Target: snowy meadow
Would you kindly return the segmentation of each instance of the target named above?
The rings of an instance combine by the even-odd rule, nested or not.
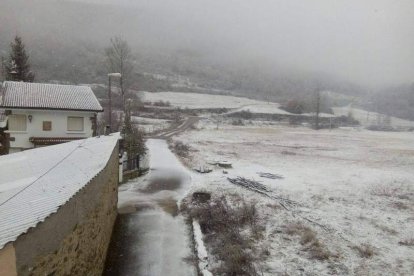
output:
[[[264,275],[361,275],[410,275],[414,268],[414,215],[414,170],[414,153],[413,134],[409,132],[374,132],[358,128],[345,128],[316,131],[308,128],[277,125],[269,123],[248,123],[240,127],[224,123],[218,127],[214,122],[207,118],[198,123],[196,130],[188,131],[173,139],[190,147],[190,155],[182,159],[190,169],[209,168],[213,172],[203,174],[193,173],[192,191],[202,191],[211,193],[212,197],[235,194],[248,202],[255,202],[259,214],[260,224],[264,226],[263,235],[255,245],[262,255],[256,262],[257,270]],[[227,179],[241,177],[261,183],[272,197],[233,184]],[[222,162],[230,163],[233,168],[223,168],[213,165]],[[278,176],[274,179],[263,177],[260,172]],[[206,246],[212,256],[214,248]]]

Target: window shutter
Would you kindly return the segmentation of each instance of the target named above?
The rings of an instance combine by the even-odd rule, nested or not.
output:
[[[26,115],[20,114],[16,114],[12,115],[9,115],[8,118],[9,130],[12,131],[25,131],[27,130],[27,126]]]
[[[84,118],[82,117],[68,117],[67,122],[67,130],[70,131],[83,131],[84,129]]]

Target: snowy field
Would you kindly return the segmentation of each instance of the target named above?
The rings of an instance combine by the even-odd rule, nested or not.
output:
[[[335,115],[342,116],[348,116],[349,113],[351,113],[353,117],[361,123],[361,125],[366,126],[374,125],[378,124],[378,120],[384,120],[384,115],[373,112],[369,112],[365,110],[354,108],[348,107],[337,107],[333,108]],[[391,126],[396,127],[414,127],[414,121],[406,120],[394,117],[390,117],[390,122]]]
[[[258,201],[262,220],[266,225],[266,234],[259,247],[268,249],[269,255],[264,260],[263,275],[411,275],[414,270],[414,138],[412,133],[371,132],[352,128],[316,131],[301,127],[271,126],[237,126],[223,125],[217,130],[215,124],[205,120],[199,123],[198,130],[183,133],[173,140],[184,142],[193,148],[191,166],[196,167],[210,166],[214,172],[207,174],[193,173],[193,190],[206,190],[215,193],[239,193],[249,200]],[[227,178],[237,176],[257,180],[268,187],[274,194],[295,201],[287,210],[280,207],[276,201],[229,183]],[[329,252],[327,260],[312,259],[312,252],[296,233],[298,226],[309,228],[316,233],[316,238],[325,252]],[[218,160],[232,163],[233,169],[217,168],[207,164]],[[260,178],[257,172],[279,174],[283,179]]]
[[[158,119],[143,117],[133,116],[132,115],[131,120],[134,124],[138,125],[139,128],[145,131],[145,133],[150,133],[163,130],[166,129],[171,126],[171,122],[170,120]]]
[[[220,95],[216,95],[195,93],[165,92],[159,92],[155,93],[147,92],[140,92],[145,102],[150,102],[167,101],[174,107],[194,109],[202,109],[223,108],[232,109],[229,113],[244,111],[249,111],[253,113],[270,114],[295,115],[280,108],[281,106],[279,103],[256,100],[240,97]],[[335,117],[331,114],[321,113],[320,117]],[[303,113],[302,116],[315,116],[311,113]]]
[[[266,104],[268,103],[266,102],[259,101],[246,98],[230,96],[193,93],[165,92],[158,92],[154,93],[148,92],[143,92],[143,101],[155,102],[160,101],[169,101],[172,106],[185,108],[185,107],[194,109],[209,108],[240,108],[247,105]]]
[[[197,109],[222,108],[234,109],[233,111],[249,110],[254,113],[279,114],[291,114],[279,108],[281,104],[256,100],[241,97],[218,95],[191,93],[167,92],[156,92],[158,93],[143,92],[143,101],[153,102],[162,101],[168,101],[174,107]]]

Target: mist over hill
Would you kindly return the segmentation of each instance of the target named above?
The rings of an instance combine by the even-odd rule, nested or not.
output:
[[[262,1],[258,4],[251,1],[183,1],[160,0],[149,1],[37,0],[30,1],[16,0],[2,0],[0,12],[0,55],[7,56],[10,42],[16,34],[22,36],[30,55],[32,66],[38,81],[55,81],[77,83],[106,83],[103,49],[108,46],[110,37],[120,36],[128,41],[135,55],[136,78],[134,89],[153,91],[183,89],[173,86],[171,82],[154,79],[151,75],[181,76],[207,91],[217,89],[256,98],[281,101],[297,98],[312,98],[315,90],[328,90],[348,96],[350,102],[360,103],[368,108],[380,109],[389,112],[394,112],[395,97],[389,96],[398,93],[398,102],[411,97],[413,92],[412,79],[414,72],[414,51],[409,51],[408,45],[414,45],[407,23],[414,27],[414,20],[410,15],[414,8],[410,1],[401,1],[398,7],[390,5],[390,1],[367,1],[359,4],[358,12],[346,3],[319,0],[312,4],[301,1]],[[412,118],[412,106],[410,101],[405,101],[403,116]],[[377,98],[371,94],[379,91],[382,96]],[[350,13],[338,13],[342,9],[347,9]],[[334,105],[336,99],[330,99]]]

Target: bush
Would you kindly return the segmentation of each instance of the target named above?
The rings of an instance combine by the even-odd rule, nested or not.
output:
[[[232,125],[237,126],[244,126],[244,123],[242,119],[237,119],[232,121]]]
[[[170,102],[168,101],[167,101],[159,100],[161,101],[153,102],[152,105],[155,106],[163,107],[167,107],[171,106]]]
[[[233,117],[235,117],[243,119],[252,119],[253,117],[252,112],[251,114],[250,110],[242,110],[242,111],[235,113],[232,114]]]
[[[203,202],[195,199],[198,197],[193,195],[193,199],[191,207],[183,206],[189,217],[198,221],[205,238],[206,244],[210,247],[213,254],[219,261],[218,267],[214,269],[213,273],[219,275],[259,275],[255,268],[255,262],[259,261],[259,254],[256,254],[254,246],[254,238],[260,237],[260,233],[263,231],[263,227],[259,226],[259,222],[256,202],[248,203],[238,197],[238,203],[236,207],[229,204],[227,197],[224,196]],[[253,237],[247,236],[241,234],[246,228],[250,228]]]
[[[175,142],[173,146],[173,150],[178,156],[183,157],[185,158],[189,156],[190,148],[188,145],[183,143],[184,142],[178,141],[176,142]]]
[[[367,126],[366,129],[373,131],[395,131],[397,130],[392,127],[393,126],[388,126],[374,125],[369,125],[371,126]]]

